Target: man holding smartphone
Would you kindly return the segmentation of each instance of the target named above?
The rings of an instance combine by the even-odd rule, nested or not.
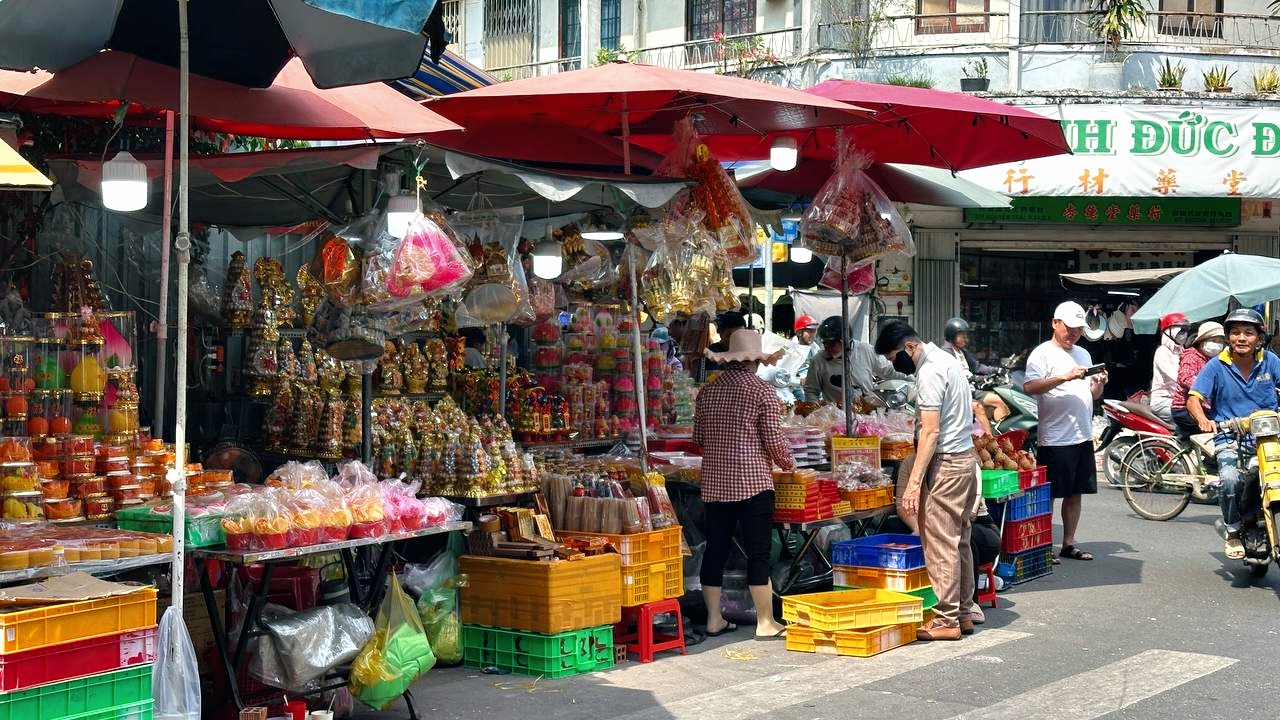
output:
[[[1086,324],[1084,309],[1077,303],[1069,301],[1060,304],[1052,315],[1053,338],[1034,349],[1028,358],[1024,391],[1037,398],[1039,462],[1046,466],[1052,497],[1062,500],[1063,541],[1060,557],[1078,560],[1093,560],[1093,555],[1075,546],[1075,535],[1081,515],[1083,495],[1097,493],[1092,426],[1093,403],[1101,396],[1109,375],[1103,366],[1093,366],[1089,352],[1076,345]]]

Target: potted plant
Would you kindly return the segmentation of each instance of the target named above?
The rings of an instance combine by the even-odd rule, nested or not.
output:
[[[1202,73],[1204,86],[1206,92],[1231,92],[1232,90],[1230,83],[1237,71],[1228,71],[1227,65],[1220,66],[1211,66],[1208,72]]]
[[[1123,85],[1123,57],[1120,50],[1122,42],[1136,33],[1147,21],[1149,10],[1146,0],[1092,0],[1088,20],[1089,28],[1103,40],[1104,48],[1097,62],[1091,67],[1092,83],[1096,89],[1120,90]]]
[[[984,92],[988,90],[990,82],[988,75],[989,68],[985,57],[968,60],[962,70],[964,76],[960,82],[962,91],[969,92]]]
[[[1182,84],[1186,71],[1185,66],[1180,62],[1174,66],[1169,59],[1166,59],[1162,67],[1159,67],[1157,78],[1157,88],[1163,91],[1182,90]]]
[[[1254,74],[1252,80],[1255,92],[1262,94],[1274,94],[1280,91],[1280,70],[1273,66],[1264,69]]]

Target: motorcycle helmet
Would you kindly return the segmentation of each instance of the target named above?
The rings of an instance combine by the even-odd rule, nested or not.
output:
[[[1159,326],[1159,333],[1169,337],[1182,346],[1189,337],[1191,328],[1187,317],[1182,313],[1168,313],[1160,319]]]
[[[803,314],[796,318],[794,325],[794,332],[798,333],[806,329],[815,327],[819,324],[811,315]]]
[[[1222,325],[1229,332],[1232,324],[1243,323],[1252,324],[1257,328],[1259,333],[1265,332],[1264,322],[1262,316],[1256,311],[1250,308],[1241,307],[1229,313],[1223,321]]]
[[[1162,317],[1159,322],[1159,332],[1163,332],[1171,327],[1189,325],[1189,321],[1183,313],[1169,313]]]
[[[843,334],[840,317],[832,316],[823,321],[820,325],[817,334],[819,338],[824,344],[832,342],[843,341]]]
[[[971,330],[970,326],[963,318],[953,317],[947,321],[944,330],[944,337],[947,342],[954,343],[956,337],[962,333],[967,334]]]

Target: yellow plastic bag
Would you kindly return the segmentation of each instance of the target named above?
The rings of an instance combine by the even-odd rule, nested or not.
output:
[[[375,633],[353,662],[350,679],[350,690],[355,697],[377,710],[381,710],[406,691],[413,681],[433,666],[436,661],[412,599],[404,591],[394,573],[375,622]]]

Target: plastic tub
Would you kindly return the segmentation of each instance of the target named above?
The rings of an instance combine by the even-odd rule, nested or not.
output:
[[[783,619],[822,631],[833,631],[880,627],[886,625],[922,622],[922,599],[902,593],[876,589],[858,589],[782,597]]]

